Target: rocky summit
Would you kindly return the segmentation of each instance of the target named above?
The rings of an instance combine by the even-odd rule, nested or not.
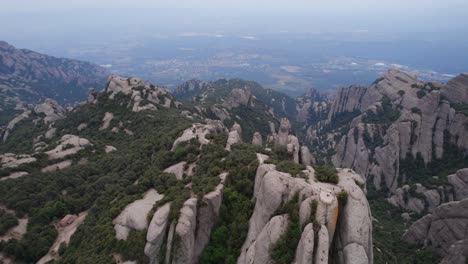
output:
[[[468,75],[462,74],[445,83],[424,81],[409,73],[391,68],[367,86],[338,87],[335,94],[326,94],[313,89],[296,98],[242,79],[222,79],[215,81],[192,80],[181,84],[174,92],[136,77],[109,75],[101,86],[103,70],[91,64],[54,58],[25,50],[19,50],[1,41],[0,46],[0,87],[6,91],[27,91],[5,99],[10,110],[1,131],[0,154],[0,263],[259,263],[326,263],[349,264],[396,263],[466,263],[468,248],[468,156]],[[56,79],[67,94],[88,92],[74,104],[50,83]]]

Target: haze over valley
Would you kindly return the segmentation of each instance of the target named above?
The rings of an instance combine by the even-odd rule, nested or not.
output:
[[[425,264],[468,264],[468,41],[468,2],[460,0],[391,0],[337,0],[321,1],[299,0],[174,0],[69,0],[0,0],[0,211],[0,264]]]

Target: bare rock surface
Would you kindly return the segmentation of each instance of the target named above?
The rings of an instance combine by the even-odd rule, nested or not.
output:
[[[106,112],[103,118],[102,122],[103,122],[101,127],[99,128],[100,130],[107,129],[110,125],[110,123],[114,117],[113,113],[109,112]]]
[[[168,219],[170,211],[171,203],[167,203],[161,207],[157,209],[149,225],[147,235],[146,237],[147,241],[144,252],[146,256],[150,257],[150,263],[159,263],[160,256],[159,255],[160,249],[164,241],[166,233],[168,226]]]
[[[164,172],[174,174],[178,180],[182,180],[183,179],[183,175],[185,172],[185,167],[187,163],[188,162],[183,161],[169,167],[164,170]]]
[[[24,164],[35,162],[37,159],[33,157],[30,155],[25,154],[21,155],[16,155],[12,153],[6,153],[2,155],[0,155],[0,162],[1,168],[14,168]]]
[[[429,214],[423,217],[414,223],[403,236],[403,240],[420,245],[428,245],[441,255],[445,256],[449,254],[450,247],[458,241],[466,239],[467,235],[466,231],[468,227],[468,199],[462,199],[464,200],[445,203],[437,207],[432,214]]]
[[[142,199],[134,201],[134,202],[126,206],[124,210],[113,220],[114,228],[116,232],[116,238],[119,240],[126,240],[131,229],[142,230],[146,229],[148,226],[148,221],[147,217],[148,213],[156,202],[162,199],[163,197],[162,195],[158,194],[156,190],[152,189],[146,193]]]
[[[457,200],[461,200],[467,198],[468,198],[468,168],[463,169],[459,170],[456,173],[448,176],[448,182],[454,187],[455,199]]]
[[[66,110],[61,106],[54,100],[50,99],[46,99],[44,103],[36,105],[35,109],[34,107],[34,112],[38,114],[43,114],[44,116],[43,120],[46,124],[48,123],[52,123],[60,119],[64,118],[66,114]]]
[[[468,102],[468,73],[462,73],[445,84],[442,89],[442,93],[450,102],[457,103],[464,103]]]
[[[255,132],[252,139],[252,144],[255,145],[259,146],[263,146],[263,141],[262,136],[259,132]]]
[[[217,120],[212,120],[206,119],[206,124],[196,123],[192,124],[192,127],[186,129],[181,136],[174,141],[173,146],[171,150],[174,151],[180,143],[189,141],[194,138],[198,139],[199,143],[203,145],[204,144],[208,144],[210,141],[205,136],[211,133],[215,134],[226,131],[226,129],[221,121]]]
[[[51,160],[56,159],[60,159],[70,155],[76,154],[79,151],[83,149],[88,146],[91,146],[91,143],[87,139],[74,135],[69,135],[69,134],[63,136],[58,143],[59,143],[55,148],[49,151],[45,152]]]
[[[274,212],[297,193],[302,201],[299,208],[300,226],[307,226],[311,212],[310,205],[313,200],[317,201],[316,220],[322,226],[318,239],[320,245],[316,245],[320,250],[315,253],[314,245],[306,241],[311,239],[310,228],[302,231],[301,240],[296,251],[297,261],[309,261],[314,255],[316,263],[328,263],[328,251],[342,260],[352,256],[364,263],[373,263],[372,246],[372,226],[370,210],[363,190],[356,185],[356,181],[362,181],[361,177],[351,170],[345,169],[338,170],[339,181],[337,185],[317,182],[315,178],[315,171],[309,165],[304,172],[308,177],[308,181],[301,178],[293,178],[290,174],[277,171],[273,164],[260,164],[257,170],[254,189],[255,208],[249,222],[249,230],[237,262],[238,264],[251,263],[258,258],[254,252],[260,243],[263,248],[269,241],[259,240],[266,225],[273,219]],[[348,193],[348,201],[340,213],[337,196],[342,189]],[[260,255],[261,261],[269,261],[264,255]],[[358,248],[359,251],[350,250],[350,248]],[[265,159],[259,155],[259,159]]]
[[[58,170],[61,170],[70,167],[72,164],[72,160],[66,160],[53,164],[49,165],[41,169],[41,172],[50,172]]]
[[[383,75],[367,88],[352,87],[340,89],[328,118],[330,123],[336,114],[355,114],[350,124],[351,129],[338,142],[335,148],[336,152],[332,160],[335,166],[351,168],[361,175],[368,177],[372,176],[373,184],[379,189],[383,184],[391,193],[396,194],[397,189],[401,187],[400,182],[411,176],[400,173],[401,161],[411,156],[420,156],[427,165],[434,157],[438,159],[442,158],[444,154],[444,147],[448,142],[464,150],[468,149],[468,130],[466,126],[468,122],[468,116],[456,111],[449,102],[442,98],[444,88],[437,87],[435,83],[425,83],[411,74],[392,69],[387,71]],[[393,122],[385,126],[363,122],[370,111],[382,116],[382,112],[377,112],[385,102],[390,104],[392,108],[398,110],[399,114]],[[449,82],[452,89],[465,91],[468,87],[459,88],[465,84],[462,75]],[[438,198],[435,194],[428,191],[425,195],[432,208],[436,206]],[[382,142],[374,147],[369,146],[369,137],[374,141]],[[420,210],[419,201],[413,200],[413,208]]]

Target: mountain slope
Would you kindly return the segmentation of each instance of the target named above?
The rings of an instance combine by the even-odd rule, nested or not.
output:
[[[363,263],[372,263],[372,225],[370,212],[362,185],[362,178],[352,170],[310,166],[311,157],[291,131],[288,119],[278,120],[269,113],[263,102],[252,96],[243,97],[248,90],[241,89],[209,104],[184,104],[179,102],[165,89],[134,78],[111,77],[102,92],[91,92],[87,102],[66,111],[54,101],[48,100],[19,118],[0,147],[0,206],[7,209],[8,217],[19,221],[5,227],[6,236],[0,235],[0,252],[20,263],[43,262],[54,259],[58,263],[118,263],[122,261],[135,261],[139,263],[234,263],[270,263],[274,261],[291,262],[295,259],[302,263],[332,260],[342,263],[354,256]],[[248,129],[235,122],[230,129],[220,120],[209,119],[213,114],[202,108],[221,107],[238,122],[242,121],[256,131],[261,126],[255,116],[268,118],[274,124],[281,123],[279,129],[270,128],[263,137],[270,140],[256,140],[255,145],[242,143],[242,136]],[[20,223],[26,224],[28,228],[17,233]],[[68,231],[71,239],[63,240]]]
[[[51,98],[63,103],[74,103],[85,99],[89,88],[94,87],[101,87],[105,84],[108,74],[107,70],[91,63],[68,59],[58,58],[45,55],[24,49],[17,49],[4,41],[0,41],[0,108],[4,111],[11,111],[11,109],[21,109],[24,103],[37,103],[42,101],[47,98]]]

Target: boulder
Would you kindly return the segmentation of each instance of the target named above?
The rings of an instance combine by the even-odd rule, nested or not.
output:
[[[255,132],[253,136],[252,143],[253,145],[262,146],[263,146],[262,136],[259,132]]]
[[[227,141],[226,146],[226,150],[231,150],[231,146],[235,144],[241,143],[242,141],[241,137],[238,132],[239,131],[234,130],[234,131],[229,132]]]
[[[153,207],[155,203],[163,198],[163,195],[158,194],[156,190],[152,189],[145,193],[143,198],[135,201],[132,203],[126,206],[124,210],[113,220],[114,228],[116,232],[116,238],[119,240],[126,240],[131,229],[140,230],[145,230],[148,226],[148,214]]]
[[[187,163],[188,162],[183,161],[169,167],[164,170],[164,172],[174,174],[178,180],[182,180],[183,179],[183,175],[185,172],[185,167]]]

